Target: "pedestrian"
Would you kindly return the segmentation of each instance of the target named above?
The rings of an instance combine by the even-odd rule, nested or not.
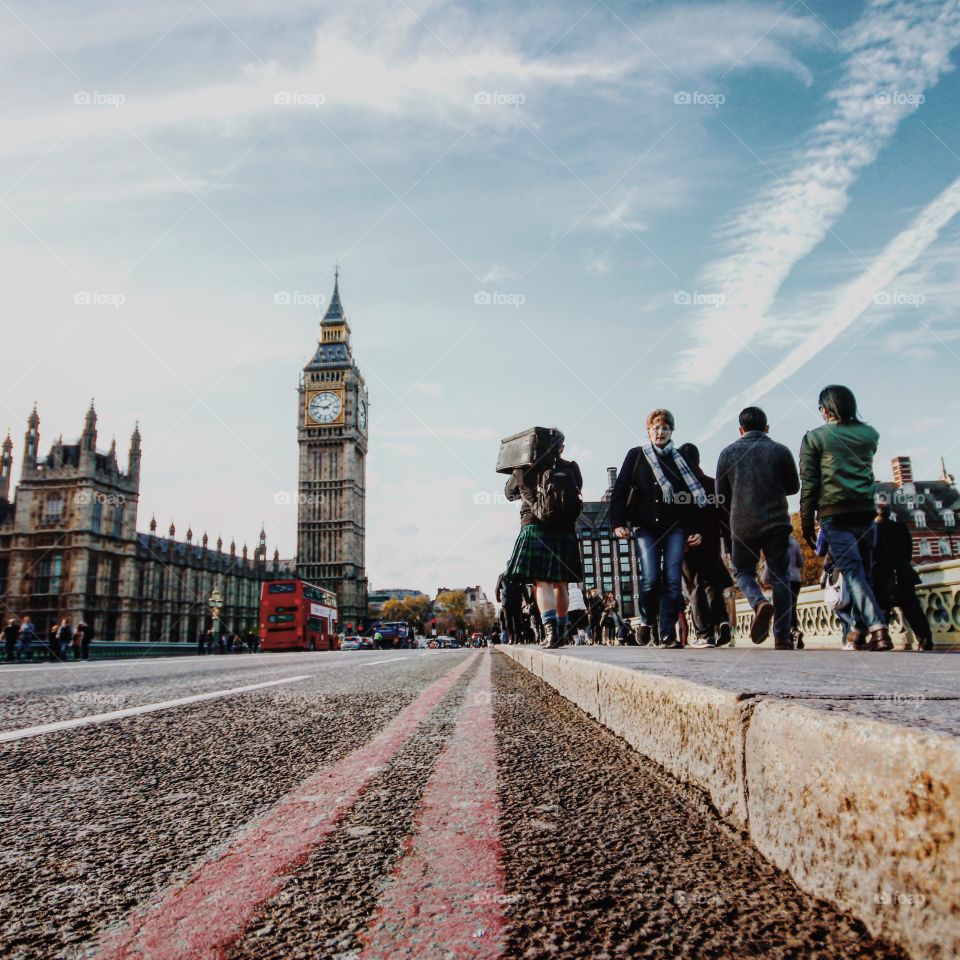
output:
[[[603,602],[598,593],[597,588],[591,588],[588,592],[587,601],[587,612],[589,628],[590,642],[598,645],[601,641],[600,624],[603,613]]]
[[[548,648],[556,648],[569,641],[568,596],[567,583],[582,581],[583,575],[575,525],[582,508],[582,475],[577,462],[563,459],[564,437],[561,431],[553,428],[546,448],[531,466],[514,469],[505,486],[507,500],[521,500],[520,520],[521,528],[506,572],[513,579],[533,585],[544,633],[544,645]]]
[[[501,612],[503,616],[503,627],[507,637],[504,642],[512,644],[520,643],[521,636],[521,619],[523,615],[523,595],[524,585],[513,580],[505,570],[499,577],[496,585],[495,594],[496,601],[501,604]]]
[[[922,581],[913,566],[913,543],[911,533],[907,526],[896,521],[892,515],[890,502],[878,499],[875,522],[876,546],[873,571],[873,583],[878,602],[889,620],[894,608],[899,607],[906,625],[911,629],[918,639],[920,651],[928,651],[933,649],[932,629],[916,595],[916,586]]]
[[[854,393],[843,385],[829,385],[821,391],[818,402],[824,424],[805,434],[800,448],[801,500],[801,519],[803,536],[811,546],[815,544],[815,520],[819,520],[830,552],[844,578],[851,600],[854,626],[848,639],[856,650],[887,651],[893,649],[886,618],[870,583],[875,534],[875,485],[873,462],[879,439],[879,431],[859,419]]]
[[[568,615],[570,635],[574,638],[587,626],[588,620],[586,601],[580,584],[571,582],[568,586]]]
[[[789,539],[792,527],[786,498],[799,490],[800,484],[796,465],[789,448],[770,439],[766,414],[759,407],[746,407],[739,415],[740,438],[721,451],[716,474],[717,500],[726,512],[731,533],[731,555],[735,581],[754,612],[750,630],[751,640],[757,644],[765,642],[772,623],[775,649],[794,649],[791,634],[792,597],[788,571]],[[773,596],[772,603],[765,597],[757,580],[757,569],[761,553],[766,562]]]
[[[19,630],[18,643],[19,650],[18,659],[25,659],[32,662],[33,655],[32,651],[33,643],[36,638],[36,629],[30,616],[24,616]]]
[[[83,625],[82,620],[73,631],[72,644],[73,659],[78,662],[81,658],[82,628]]]
[[[77,632],[79,636],[79,649],[81,660],[88,661],[90,652],[90,646],[95,634],[94,627],[83,619],[78,625]]]
[[[5,662],[14,662],[16,658],[16,651],[17,641],[20,631],[20,626],[15,617],[10,617],[4,627],[3,632],[5,651]]]
[[[611,496],[610,519],[615,536],[625,538],[635,534],[640,571],[639,584],[639,643],[644,646],[651,641],[655,598],[659,587],[659,647],[678,648],[682,645],[676,628],[683,603],[682,572],[684,549],[701,545],[701,509],[708,501],[702,484],[672,442],[676,422],[669,410],[655,409],[646,419],[647,441],[627,452]]]
[[[56,641],[58,648],[58,654],[61,661],[68,661],[72,646],[73,636],[73,632],[68,619],[64,618],[60,623],[56,632]]]
[[[791,592],[791,637],[796,649],[804,649],[803,634],[799,627],[799,615],[798,610],[799,598],[803,583],[803,570],[805,562],[801,545],[795,536],[791,533],[788,544],[788,573]],[[765,562],[759,579],[762,587],[766,589],[771,589],[771,582],[768,568]]]
[[[615,595],[611,590],[603,595],[603,609],[601,620],[600,633],[604,643],[608,645],[617,645],[621,638],[623,622]]]
[[[59,622],[54,621],[47,633],[48,662],[60,661],[60,647],[58,637],[60,626]]]
[[[197,655],[200,656],[204,655],[205,651],[205,636],[202,630],[198,632],[196,640]]]
[[[717,504],[716,481],[702,470],[699,448],[691,442],[679,446],[679,451],[699,480],[707,495],[707,503],[702,511],[701,542],[699,546],[688,548],[684,556],[683,569],[683,584],[688,603],[686,617],[691,637],[689,645],[693,647],[724,646],[731,642],[732,628],[725,599],[725,591],[732,586],[732,579],[723,560],[724,542],[730,543],[730,534],[726,514]]]

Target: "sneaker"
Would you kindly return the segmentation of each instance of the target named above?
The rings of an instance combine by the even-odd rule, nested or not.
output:
[[[774,615],[774,609],[773,604],[768,601],[762,601],[755,610],[753,619],[750,629],[750,635],[751,639],[754,644],[761,644],[767,639]]]
[[[801,650],[804,649],[803,634],[799,629],[793,629],[790,633],[790,637],[793,643],[795,649]]]
[[[689,646],[696,649],[703,649],[710,648],[712,645],[708,637],[695,637],[690,641]]]
[[[934,648],[934,642],[930,637],[925,639],[920,639],[918,646],[918,651],[923,652],[928,651],[932,651]]]
[[[731,642],[732,634],[730,623],[721,623],[717,631],[715,645],[719,647],[727,645]]]
[[[795,649],[792,639],[788,638],[781,639],[779,638],[775,638],[774,645],[774,649],[779,650],[791,650]]]

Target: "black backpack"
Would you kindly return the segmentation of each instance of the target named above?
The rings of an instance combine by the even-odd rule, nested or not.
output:
[[[582,511],[582,497],[575,472],[571,466],[558,460],[538,476],[534,501],[531,505],[531,512],[535,519],[553,526],[572,526]]]

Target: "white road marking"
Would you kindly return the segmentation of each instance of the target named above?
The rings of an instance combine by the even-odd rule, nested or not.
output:
[[[199,661],[205,662],[212,659],[208,656],[185,656],[129,658],[113,660],[52,663],[28,667],[0,665],[0,678],[7,674],[30,672],[43,672],[60,670],[97,669],[151,665],[195,664]],[[236,668],[261,665],[265,662],[258,654],[256,661],[240,660],[237,654],[238,660],[229,659],[221,665]],[[271,652],[265,655],[268,659],[316,656],[307,651],[299,652]],[[215,655],[217,664],[232,655]],[[325,659],[316,661],[322,665],[333,661]],[[358,653],[362,651],[342,651],[346,654],[353,652]],[[348,661],[352,663],[360,662],[360,659]]]
[[[201,694],[99,714],[10,731],[0,732],[0,743],[20,740],[67,729],[119,719],[177,707],[264,688],[311,679],[308,674]]]

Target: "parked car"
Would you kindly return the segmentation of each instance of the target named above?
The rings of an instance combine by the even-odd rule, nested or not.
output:
[[[421,636],[417,638],[417,649],[428,649],[430,646],[430,638],[425,636]]]

